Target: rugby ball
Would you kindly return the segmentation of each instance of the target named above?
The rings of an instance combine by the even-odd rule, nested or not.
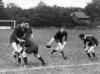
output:
[[[51,48],[51,45],[46,45],[47,48]]]

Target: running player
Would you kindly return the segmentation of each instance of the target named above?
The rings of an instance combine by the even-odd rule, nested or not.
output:
[[[53,51],[52,49],[51,55],[55,52],[59,50],[61,53],[63,58],[66,60],[67,58],[64,54],[63,50],[65,45],[66,45],[67,41],[67,37],[68,35],[66,29],[65,25],[64,27],[60,28],[62,29],[57,32],[56,33],[54,36],[55,37],[52,37],[50,41],[47,43],[47,47],[52,45],[50,44],[55,40],[57,44],[57,46]]]

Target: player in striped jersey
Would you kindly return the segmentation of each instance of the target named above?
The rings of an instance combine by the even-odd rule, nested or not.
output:
[[[89,58],[92,59],[91,56],[91,52],[93,56],[94,59],[95,57],[95,50],[94,49],[98,46],[99,42],[98,41],[94,36],[90,35],[86,35],[82,33],[82,34],[79,35],[79,37],[82,41],[83,39],[85,51]]]

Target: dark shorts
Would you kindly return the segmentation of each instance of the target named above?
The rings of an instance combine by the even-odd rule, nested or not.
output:
[[[33,53],[36,54],[38,53],[38,48],[36,49],[34,49],[30,47],[26,49],[26,53],[31,54]]]
[[[87,46],[91,46],[90,47],[94,45],[98,46],[96,45],[98,44],[92,44],[91,42],[87,44],[89,45]]]
[[[61,45],[63,41],[61,40],[57,40],[55,39],[56,44],[57,43],[61,43]]]
[[[28,39],[27,41],[26,39],[26,44],[27,48],[26,53],[31,54],[32,53],[37,54],[38,52],[38,50],[39,46],[33,41]]]

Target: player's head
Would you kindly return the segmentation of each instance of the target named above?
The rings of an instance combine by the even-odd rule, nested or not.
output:
[[[61,28],[61,32],[65,31],[66,30],[66,26],[62,26]]]
[[[80,35],[79,33],[79,37],[82,41],[83,40],[85,36],[82,32]]]
[[[24,22],[20,24],[20,28],[21,26],[22,28],[25,27],[25,23]]]
[[[29,28],[29,23],[25,23],[25,27],[28,28]]]

